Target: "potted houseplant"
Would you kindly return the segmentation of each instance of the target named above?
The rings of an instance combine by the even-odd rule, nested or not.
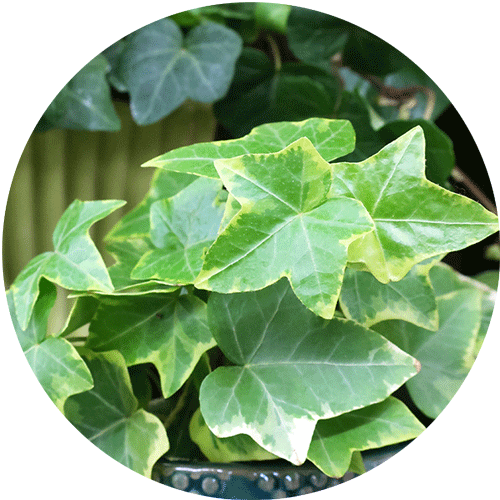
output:
[[[238,139],[193,145],[171,151],[147,163],[157,169],[145,199],[119,222],[105,238],[115,263],[107,268],[87,232],[92,224],[124,205],[118,201],[74,201],[59,220],[53,235],[54,249],[38,256],[20,273],[6,295],[23,350],[45,390],[72,423],[97,446],[132,469],[149,476],[156,461],[168,451],[173,459],[204,455],[214,461],[274,460],[279,457],[297,465],[308,459],[328,475],[341,478],[347,470],[364,471],[360,451],[413,439],[424,427],[393,392],[406,383],[413,404],[431,419],[436,417],[456,391],[477,354],[491,315],[494,285],[466,278],[440,262],[446,253],[463,249],[498,231],[497,217],[476,203],[425,179],[425,124],[414,124],[405,134],[393,124],[375,134],[380,150],[360,161],[353,126],[339,110],[337,119],[316,118],[259,125]],[[68,289],[76,300],[64,326],[58,332],[47,332],[47,319],[55,299],[55,284]],[[213,480],[200,483],[205,494],[222,494]],[[228,106],[238,98],[233,97],[218,104],[219,116],[231,116]],[[191,487],[182,474],[175,479],[182,489]],[[247,51],[247,62],[262,57]],[[88,332],[74,334],[88,323]],[[226,122],[229,129],[241,124]],[[300,488],[289,484],[295,495]],[[382,141],[391,133],[396,139]]]

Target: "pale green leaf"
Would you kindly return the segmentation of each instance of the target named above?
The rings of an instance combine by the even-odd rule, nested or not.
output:
[[[203,353],[216,344],[207,324],[205,303],[194,296],[174,294],[159,294],[129,297],[104,297],[89,327],[89,336],[85,346],[97,352],[117,350],[123,355],[127,366],[150,362],[155,365],[159,373],[164,397],[168,397],[179,389],[189,376]]]
[[[243,434],[224,438],[220,438],[213,434],[210,429],[206,424],[199,408],[191,418],[189,429],[190,438],[194,441],[206,457],[212,462],[224,463],[248,461],[257,461],[278,459],[278,457],[265,450],[254,441],[250,436]]]
[[[339,415],[383,400],[417,372],[416,361],[377,334],[351,321],[337,318],[328,321],[313,314],[298,301],[285,279],[258,292],[227,295],[211,294],[208,304],[209,323],[217,343],[228,359],[237,366],[221,366],[206,377],[201,386],[200,401],[203,417],[213,433],[222,438],[246,433],[266,450],[295,464],[304,463],[317,420]]]
[[[256,3],[255,12],[255,18],[258,26],[262,28],[276,31],[283,34],[287,34],[287,22],[291,7],[288,5],[263,2]]]
[[[481,294],[476,290],[469,289],[456,291],[437,298],[440,323],[439,328],[435,333],[403,321],[396,320],[379,323],[373,328],[406,352],[418,359],[422,367],[420,373],[407,383],[408,390],[417,407],[430,418],[436,418],[454,396],[468,373],[474,360],[474,351],[481,318]]]
[[[496,289],[490,286],[498,283],[498,271],[492,271],[487,283],[482,282],[480,275],[473,278],[462,275],[446,264],[440,264],[432,269],[430,274],[435,291],[438,296],[446,295],[461,290],[472,290],[481,294],[481,321],[477,335],[474,353],[475,358],[478,354],[488,330],[490,324],[497,295]],[[491,280],[494,275],[493,282]]]
[[[190,184],[196,177],[188,174],[158,170],[154,174],[151,180],[150,189],[143,200],[120,220],[105,237],[106,242],[112,243],[118,240],[122,241],[134,238],[145,238],[149,236],[150,232],[150,207],[156,201],[172,197]]]
[[[321,470],[326,474],[333,477],[341,477],[347,472],[354,452],[377,448],[409,440],[418,436],[425,428],[402,402],[392,396],[382,402],[326,420],[320,420],[316,426],[307,457]]]
[[[74,303],[64,325],[58,333],[57,336],[64,337],[68,335],[87,324],[90,322],[98,306],[98,300],[94,297],[85,295],[77,298]]]
[[[382,321],[392,319],[401,319],[430,330],[437,330],[439,321],[435,294],[429,276],[429,270],[436,260],[435,258],[426,260],[412,268],[404,278],[399,281],[385,284],[378,281],[371,273],[352,269],[346,269],[339,302],[345,316],[367,327]]]
[[[223,184],[218,180],[206,178],[198,178],[174,197],[153,203],[151,207],[151,238],[156,248],[145,253],[138,262],[132,272],[131,279],[155,279],[174,285],[183,285],[193,283],[202,268],[204,250],[212,244],[216,237],[224,210],[224,204],[218,199]]]
[[[111,457],[136,472],[150,477],[153,465],[168,449],[169,445],[165,429],[158,418],[137,407],[138,403],[132,391],[131,383],[123,357],[117,352],[95,353],[82,348],[81,354],[92,374],[95,384],[91,390],[71,397],[66,401],[64,412],[70,422],[87,438],[95,445]]]
[[[71,395],[88,390],[94,385],[91,374],[73,346],[62,338],[47,336],[47,325],[49,314],[56,300],[56,291],[55,286],[43,279],[40,285],[40,294],[34,306],[33,313],[25,330],[21,329],[17,319],[12,291],[7,291],[7,300],[13,324],[22,348],[29,364],[46,393],[61,411],[66,399]]]
[[[215,160],[231,158],[245,154],[258,153],[273,153],[281,150],[291,143],[302,137],[307,137],[326,161],[332,161],[351,152],[354,147],[355,140],[354,131],[350,123],[345,120],[333,120],[321,118],[313,118],[300,122],[285,122],[269,123],[256,127],[248,134],[238,139],[197,144],[180,148],[166,153],[145,163],[143,166],[156,167],[167,170],[216,178],[220,178],[213,164]]]
[[[106,295],[141,295],[153,293],[163,293],[175,291],[178,287],[174,287],[157,280],[139,280],[131,278],[131,274],[134,268],[145,253],[151,251],[155,248],[149,237],[140,237],[142,238],[116,239],[107,244],[107,251],[115,258],[116,263],[109,268],[109,274],[116,290],[112,292],[107,292]]]
[[[133,33],[129,38],[121,59],[122,73],[131,97],[131,111],[136,122],[143,125],[154,123],[172,112],[188,98],[196,101],[210,103],[222,98],[227,91],[233,76],[235,64],[242,47],[242,41],[238,34],[225,26],[207,21],[191,29],[185,38],[175,22],[169,19],[161,19]]]
[[[347,196],[361,201],[375,223],[375,230],[353,242],[349,248],[349,261],[363,263],[378,280],[384,283],[401,280],[415,264],[433,256],[467,247],[498,231],[498,217],[470,199],[448,191],[425,179],[424,136],[421,127],[416,127],[385,147],[377,154],[360,163],[338,163],[333,165],[333,180],[331,192],[332,196]]]
[[[309,308],[317,314],[326,318],[333,317],[347,260],[347,246],[354,240],[372,230],[373,224],[360,202],[343,197],[328,198],[331,181],[331,167],[318,153],[307,138],[301,138],[278,153],[242,156],[214,162],[225,187],[241,204],[241,209],[219,235],[206,254],[202,270],[194,283],[196,287],[224,293],[257,290],[277,281],[284,276],[288,278],[297,296]]]
[[[113,286],[104,262],[88,233],[91,225],[122,206],[126,202],[111,200],[82,202],[76,199],[65,211],[58,222],[53,234],[54,251],[44,253],[34,258],[19,274],[11,288],[16,309],[17,317],[22,329],[26,328],[39,292],[39,282],[43,277],[69,290],[87,290],[109,292],[113,290]]]

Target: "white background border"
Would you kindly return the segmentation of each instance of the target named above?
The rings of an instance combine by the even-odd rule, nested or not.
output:
[[[43,2],[11,2],[2,9],[2,72],[0,92],[2,163],[0,190],[0,211],[4,213],[8,191],[17,162],[33,128],[47,106],[66,82],[87,62],[115,40],[148,23],[175,12],[207,4],[199,1],[169,2],[162,1],[118,2],[89,0],[77,2],[47,0]],[[293,3],[336,15],[371,31],[394,45],[430,75],[455,105],[474,137],[488,169],[496,194],[500,198],[500,167],[498,159],[499,86],[497,22],[498,16],[495,3],[488,0],[461,3],[441,0],[402,1],[398,0],[326,2],[310,0]],[[62,416],[44,393],[28,365],[15,336],[4,299],[0,299],[2,334],[2,359],[0,370],[2,411],[0,419],[2,470],[0,490],[8,498],[49,497],[55,499],[117,498],[121,500],[151,496],[192,499],[191,495],[171,490],[133,473],[105,455],[84,439]],[[447,497],[456,499],[491,498],[498,492],[497,481],[500,446],[498,422],[499,364],[500,343],[498,339],[500,312],[496,306],[492,324],[477,362],[457,395],[434,424],[412,444],[395,458],[366,475],[336,488],[315,494],[312,498],[358,499],[365,495],[371,499],[414,499]]]

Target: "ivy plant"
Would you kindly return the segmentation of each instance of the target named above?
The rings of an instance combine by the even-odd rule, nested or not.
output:
[[[446,254],[471,246],[498,231],[498,217],[474,201],[426,178],[426,157],[440,156],[426,147],[424,128],[418,123],[401,130],[397,125],[384,132],[394,136],[367,158],[345,161],[356,150],[356,135],[349,120],[317,117],[295,122],[286,121],[260,124],[243,137],[181,147],[145,163],[156,171],[145,199],[130,210],[106,237],[106,246],[116,262],[107,268],[88,233],[91,225],[123,204],[118,201],[73,201],[54,231],[54,250],[31,260],[7,293],[10,311],[22,347],[44,390],[74,426],[103,451],[131,469],[149,477],[158,458],[205,458],[219,462],[284,459],[297,466],[309,460],[328,475],[338,477],[350,470],[363,472],[362,451],[414,439],[424,430],[421,415],[434,419],[456,393],[476,357],[487,330],[496,294],[491,276],[468,278],[441,262]],[[65,325],[58,331],[47,331],[47,320],[55,300],[55,284],[69,291],[75,301]],[[403,385],[411,399],[400,397]],[[211,24],[196,24],[212,31]]]

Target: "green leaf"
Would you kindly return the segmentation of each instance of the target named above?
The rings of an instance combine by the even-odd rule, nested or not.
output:
[[[490,288],[494,290],[498,290],[499,280],[499,270],[492,270],[490,271],[485,271],[479,274],[474,276],[474,279],[486,285]]]
[[[345,120],[333,120],[318,118],[311,118],[301,122],[282,122],[265,124],[254,128],[249,134],[238,139],[197,144],[180,148],[166,153],[145,163],[144,167],[155,167],[169,171],[173,171],[215,178],[220,178],[213,164],[214,160],[232,158],[243,154],[260,153],[273,153],[282,149],[291,143],[302,137],[307,137],[326,161],[332,161],[351,152],[354,148],[355,138],[354,131],[350,123]]]
[[[226,160],[216,160],[215,165],[226,188],[240,202],[241,210],[232,219],[207,252],[202,270],[195,281],[195,287],[228,293],[260,289],[286,276],[289,280],[298,298],[315,313],[329,319],[334,313],[347,259],[347,248],[350,242],[372,230],[372,222],[359,202],[346,198],[327,198],[331,182],[331,166],[318,153],[307,138],[301,138],[278,153],[243,156]]]
[[[343,49],[348,37],[350,24],[342,20],[323,13],[304,8],[293,6],[288,19],[288,43],[291,50],[297,58],[312,65],[315,65],[327,71],[331,70],[330,58]]]
[[[134,120],[141,125],[151,124],[169,114],[189,98],[196,101],[209,103],[217,100],[224,96],[232,79],[236,60],[241,52],[242,42],[240,38],[234,31],[221,25],[207,21],[193,28],[185,38],[181,30],[173,20],[161,19],[133,33],[129,38],[122,57],[122,63],[124,79],[131,97],[131,109]]]
[[[68,335],[87,324],[90,322],[98,306],[98,300],[91,296],[81,296],[76,299],[73,305],[66,321],[64,325],[57,336],[64,337]]]
[[[86,347],[98,352],[113,350],[117,350],[123,355],[127,366],[150,362],[154,364],[159,373],[164,397],[168,397],[179,389],[189,376],[203,353],[216,344],[207,325],[206,314],[206,304],[196,297],[189,295],[180,296],[176,293],[128,297],[104,297],[90,325]]]
[[[347,196],[361,201],[375,223],[375,230],[352,243],[349,248],[349,261],[363,264],[381,282],[397,281],[403,278],[414,265],[430,257],[467,247],[498,231],[498,218],[477,203],[463,196],[452,193],[425,179],[424,138],[422,128],[416,127],[385,147],[377,154],[360,163],[338,163],[333,165],[332,196]]]
[[[122,356],[117,351],[97,354],[82,348],[81,353],[92,374],[95,384],[92,390],[71,397],[66,401],[64,412],[70,422],[91,442],[112,458],[136,472],[150,477],[153,465],[169,449],[168,439],[162,423],[154,416],[138,407],[138,403],[133,393],[129,375]]]
[[[220,438],[213,434],[210,429],[206,424],[199,408],[191,418],[189,429],[190,438],[194,441],[206,457],[212,462],[224,463],[250,461],[257,461],[278,459],[278,457],[267,451],[257,444],[250,436],[243,434],[224,438]]]
[[[120,39],[102,52],[102,54],[107,60],[110,66],[110,69],[107,75],[107,77],[111,85],[119,92],[123,93],[127,92],[127,88],[123,80],[123,76],[121,73],[121,58],[127,43],[126,39]]]
[[[44,279],[40,284],[40,295],[35,304],[31,318],[27,326],[24,330],[20,328],[17,318],[12,291],[7,291],[7,299],[12,321],[20,343],[29,364],[46,393],[61,411],[66,400],[71,395],[88,390],[94,385],[91,374],[73,346],[64,339],[47,336],[47,324],[50,312],[56,300],[56,289],[54,285]]]
[[[289,5],[270,3],[257,3],[255,9],[255,18],[258,25],[263,28],[276,31],[283,34],[287,34],[287,24],[288,18],[291,8]]]
[[[304,463],[316,423],[319,419],[332,418],[343,413],[383,400],[409,378],[417,373],[416,361],[375,333],[351,321],[337,318],[327,321],[315,315],[300,304],[285,279],[258,292],[228,295],[211,294],[208,304],[208,315],[210,327],[219,346],[227,358],[237,366],[219,367],[203,381],[200,393],[201,412],[212,433],[222,438],[246,433],[266,450],[295,464]]]
[[[348,468],[348,471],[352,472],[358,475],[363,475],[366,471],[366,470],[361,452],[355,450],[352,454],[351,461]]]
[[[111,200],[82,202],[76,199],[64,212],[57,224],[53,234],[54,251],[41,254],[30,261],[17,277],[11,288],[16,309],[17,317],[22,329],[27,327],[33,308],[39,292],[39,282],[43,277],[69,290],[90,290],[108,292],[113,291],[113,286],[104,263],[88,232],[91,225],[122,206],[126,202]]]
[[[346,268],[339,303],[345,316],[367,327],[382,321],[392,319],[401,319],[430,330],[437,330],[439,321],[435,294],[429,276],[429,272],[436,259],[429,259],[413,267],[404,278],[397,282],[381,283],[370,273]]]
[[[475,290],[460,290],[437,298],[440,323],[439,328],[435,333],[402,321],[389,321],[380,323],[373,328],[406,352],[418,359],[422,366],[420,373],[406,384],[411,397],[419,409],[430,418],[436,418],[453,397],[461,385],[474,361],[474,350],[481,319],[481,294]]]
[[[39,125],[42,129],[61,128],[83,130],[95,130],[116,131],[120,129],[120,121],[113,107],[109,86],[106,79],[106,75],[109,69],[109,65],[104,55],[99,55],[82,68],[63,88],[46,110]]]
[[[343,161],[356,162],[365,160],[380,150],[385,145],[387,141],[384,142],[381,136],[373,127],[371,123],[370,114],[365,99],[356,92],[343,92],[340,106],[335,116],[338,118],[349,120],[353,125],[356,135],[356,144],[354,150],[349,155],[342,159]]]
[[[497,295],[496,289],[498,284],[498,271],[492,271],[496,281],[484,283],[481,279],[481,275],[472,278],[462,275],[445,264],[440,264],[432,269],[430,274],[435,292],[439,296],[451,294],[459,290],[471,290],[473,294],[479,292],[481,295],[481,321],[475,344],[474,357],[477,357],[489,327]],[[487,277],[487,281],[492,279]]]
[[[312,117],[332,117],[335,111],[339,89],[338,83],[332,75],[320,69],[300,63],[286,62],[278,69],[263,52],[252,48],[245,48],[236,65],[235,77],[226,96],[214,105],[214,113],[219,122],[236,138],[248,133],[255,126],[265,123],[284,121],[297,121]]]
[[[390,122],[379,130],[379,132],[385,142],[394,140],[399,136],[407,132],[416,126],[420,126],[424,132],[425,140],[425,153],[426,165],[425,172],[426,176],[430,181],[438,184],[444,187],[448,185],[447,181],[455,165],[455,157],[452,143],[449,137],[443,132],[433,123],[423,119],[415,120],[401,120]]]
[[[206,178],[198,178],[174,197],[153,203],[151,207],[151,238],[157,248],[144,254],[135,267],[131,275],[132,279],[156,279],[175,285],[192,284],[202,268],[204,250],[215,240],[224,210],[224,204],[217,199],[222,190],[222,183],[218,180]]]
[[[158,170],[154,174],[151,181],[150,188],[142,201],[132,210],[123,217],[119,221],[106,236],[106,242],[114,242],[118,240],[128,240],[132,238],[145,238],[150,236],[150,209],[152,204],[156,201],[172,197],[186,187],[197,178],[189,174]]]
[[[324,473],[333,477],[342,477],[347,471],[351,462],[353,452],[377,448],[406,441],[417,437],[425,428],[402,402],[392,396],[382,402],[326,420],[320,420],[316,426],[307,457]]]

